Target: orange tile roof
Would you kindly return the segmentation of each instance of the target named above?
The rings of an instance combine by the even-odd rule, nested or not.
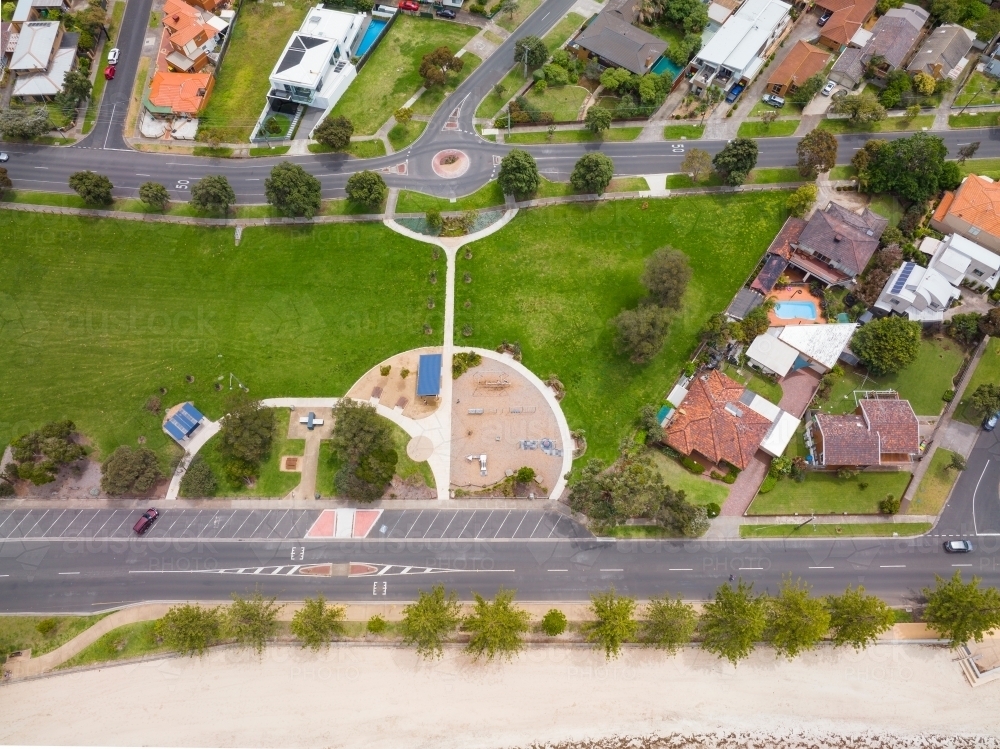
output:
[[[213,76],[209,73],[181,73],[158,71],[154,74],[151,84],[149,96],[149,102],[158,107],[169,107],[174,113],[196,115],[204,105],[213,85]]]
[[[742,469],[746,468],[772,424],[769,420],[739,401],[745,390],[744,386],[713,369],[707,374],[696,377],[690,384],[688,393],[678,408],[677,414],[665,430],[664,437],[665,442],[686,455],[697,452],[717,464],[723,460]]]
[[[943,220],[952,204],[955,197],[955,193],[951,191],[945,191],[945,192],[940,202],[933,215],[932,220],[937,221]]]
[[[953,199],[943,215],[954,215],[974,226],[995,236],[1000,236],[1000,184],[970,173],[955,193]]]
[[[775,68],[768,80],[768,87],[776,84],[785,85],[793,84],[800,87],[807,79],[823,70],[830,56],[829,52],[806,42],[799,40],[793,47],[780,65]]]
[[[181,48],[204,30],[208,38],[215,36],[217,30],[204,22],[202,12],[196,8],[180,0],[167,0],[165,4],[163,22],[170,32],[170,41]]]
[[[846,45],[874,11],[877,0],[822,0],[818,5],[834,13],[820,32],[821,36],[841,45]]]

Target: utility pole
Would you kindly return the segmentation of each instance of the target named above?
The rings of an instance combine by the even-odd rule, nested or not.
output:
[[[984,84],[980,83],[979,87],[963,108],[960,110],[959,115],[960,116],[964,113],[966,109],[983,90],[983,85]]]

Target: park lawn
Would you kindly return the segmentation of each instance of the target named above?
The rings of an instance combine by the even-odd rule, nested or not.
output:
[[[657,471],[661,476],[666,484],[675,490],[683,490],[688,501],[694,504],[703,505],[714,503],[723,506],[730,492],[730,485],[709,479],[705,475],[699,476],[688,471],[675,460],[659,450],[648,450],[646,454],[650,456]]]
[[[550,113],[556,122],[564,122],[577,121],[580,109],[584,101],[589,95],[589,91],[585,87],[574,85],[567,85],[563,86],[548,86],[543,93],[539,93],[537,87],[530,88],[526,95],[526,99],[544,113]]]
[[[790,478],[781,479],[770,492],[757,495],[747,511],[747,515],[791,515],[797,513],[801,515],[841,513],[858,514],[878,514],[878,502],[890,493],[898,498],[902,497],[911,476],[909,472],[902,471],[880,472],[861,472],[853,479],[841,479],[834,473],[809,471],[802,483]],[[867,488],[861,489],[860,482],[868,482]]]
[[[979,71],[974,71],[956,98],[953,106],[960,107],[966,106],[971,102],[978,106],[1000,104],[1000,82]]]
[[[511,15],[504,12],[499,13],[494,17],[493,21],[499,26],[512,33],[540,4],[542,0],[519,0],[517,11]]]
[[[621,177],[617,178],[613,178],[606,189],[606,192],[636,192],[649,190],[649,185],[644,177]]]
[[[158,641],[155,630],[158,620],[123,625],[107,633],[73,657],[56,668],[63,669],[130,658],[137,658],[149,654],[169,652],[169,648]]]
[[[836,166],[831,169],[829,173],[829,180],[843,180],[857,178],[857,169],[851,165],[844,165],[842,166]]]
[[[388,132],[388,138],[393,149],[396,151],[402,150],[416,140],[423,132],[427,126],[426,122],[412,120],[405,124],[397,124]]]
[[[363,159],[380,157],[386,155],[385,145],[381,139],[375,139],[371,140],[352,140],[350,143],[346,152],[355,157]]]
[[[845,524],[810,523],[804,526],[791,524],[767,525],[740,525],[740,538],[813,538],[836,537],[881,537],[896,534],[901,537],[922,535],[931,529],[932,523],[867,523]]]
[[[793,135],[798,127],[800,120],[796,119],[779,119],[772,123],[768,123],[757,121],[746,121],[741,124],[738,131],[738,137],[756,138],[775,137],[781,137]]]
[[[669,189],[679,189],[697,187],[710,187],[721,186],[724,184],[722,178],[713,170],[706,181],[696,182],[687,174],[680,173],[667,175],[666,186]]]
[[[190,399],[212,419],[220,418],[231,372],[257,397],[341,395],[374,363],[398,352],[433,342],[423,332],[424,325],[443,330],[444,284],[429,285],[428,271],[444,272],[444,259],[432,260],[431,249],[376,224],[322,225],[248,228],[235,248],[232,230],[7,211],[0,213],[0,246],[20,246],[19,253],[0,253],[0,317],[19,322],[0,328],[5,366],[0,367],[0,391],[6,395],[0,442],[56,419],[72,418],[103,456],[141,436],[165,461],[178,450],[161,428],[161,418],[143,409],[148,397],[159,393],[165,407]],[[435,310],[427,310],[427,296],[436,297]],[[224,389],[213,388],[221,375]]]
[[[890,226],[897,226],[906,209],[896,197],[890,193],[880,193],[872,196],[869,204],[869,208],[876,213],[888,219]]]
[[[420,89],[423,83],[418,71],[422,58],[439,47],[446,46],[456,53],[479,31],[473,27],[404,15],[397,19],[359,73],[356,79],[330,113],[335,116],[345,116],[353,122],[355,135],[370,135],[375,133],[390,117],[399,108]]]
[[[618,538],[660,538],[677,537],[677,534],[669,529],[655,525],[621,525],[617,526],[594,528],[599,537]]]
[[[547,33],[543,39],[550,54],[562,47],[569,39],[573,32],[583,24],[586,19],[580,14],[571,12],[564,17]]]
[[[389,422],[395,449],[398,457],[395,474],[405,481],[417,476],[427,486],[432,488],[436,486],[431,468],[428,462],[415,462],[406,454],[406,447],[411,438],[404,430],[394,423]],[[320,446],[319,460],[317,474],[317,491],[324,496],[336,496],[334,484],[335,475],[341,469],[341,463],[332,448],[330,441],[324,440]]]
[[[963,399],[955,410],[955,418],[969,424],[978,426],[987,414],[974,410],[968,402],[970,397],[980,385],[988,383],[996,384],[1000,382],[1000,338],[991,338],[966,387]]]
[[[668,125],[664,127],[663,136],[665,140],[682,139],[698,139],[702,138],[705,127],[704,125],[683,124],[681,125]]]
[[[450,73],[447,77],[446,83],[442,86],[436,86],[424,91],[411,108],[414,113],[420,115],[430,115],[434,113],[444,100],[448,96],[481,64],[482,59],[471,53],[466,53],[460,58],[463,62],[462,70],[457,73]]]
[[[460,211],[484,208],[505,204],[505,198],[497,181],[492,180],[472,194],[458,198],[454,203],[447,199],[407,190],[402,190],[398,198],[396,209],[397,213],[421,213],[433,209],[444,211]]]
[[[928,469],[922,478],[913,500],[908,509],[908,514],[927,515],[936,515],[940,513],[960,473],[949,466],[955,453],[939,447],[935,451]]]
[[[783,168],[758,168],[751,171],[747,184],[766,184],[793,183],[815,181],[816,177],[806,178],[801,175],[796,167],[785,167]]]
[[[248,3],[242,8],[230,33],[230,45],[216,79],[216,85],[204,111],[200,116],[199,139],[206,140],[213,136],[223,143],[243,142],[248,139],[265,105],[270,84],[269,75],[282,52],[292,32],[298,28],[312,3],[307,0],[286,0],[283,6],[276,7],[271,3]]]
[[[933,126],[934,115],[919,115],[913,118],[901,117],[889,117],[881,121],[859,125],[851,124],[847,119],[822,119],[817,127],[838,134],[844,134],[874,132],[895,132],[918,131]]]
[[[103,618],[106,614],[90,616],[0,616],[0,661],[13,652],[31,649],[33,658],[54,650],[75,637]],[[37,630],[38,623],[49,619],[53,620],[57,625],[47,636]]]
[[[588,129],[560,130],[553,132],[551,136],[546,132],[512,132],[510,136],[505,135],[505,143],[516,144],[574,143],[609,142],[631,141],[638,137],[642,131],[642,127],[612,127],[597,135]]]
[[[515,65],[500,82],[503,93],[499,95],[492,89],[478,106],[475,114],[477,118],[495,119],[507,102],[527,81],[523,74],[523,66]]]
[[[949,115],[948,120],[949,127],[954,129],[971,128],[978,128],[993,127],[997,125],[997,113],[994,111],[981,113],[975,112],[969,112],[957,115]]]
[[[643,404],[659,404],[696,346],[698,332],[713,311],[726,307],[785,220],[786,192],[761,193],[695,196],[682,200],[623,200],[606,203],[562,205],[520,212],[503,231],[474,243],[472,261],[459,256],[457,272],[470,271],[475,282],[464,286],[456,310],[455,331],[469,324],[475,333],[462,344],[494,348],[504,339],[521,343],[524,365],[543,377],[555,372],[568,389],[561,404],[571,428],[586,430],[589,457],[611,460]],[[662,352],[646,365],[631,364],[626,356],[615,354],[609,320],[625,308],[634,308],[646,294],[639,281],[646,257],[666,244],[688,253],[694,273],[682,309],[673,318]]]
[[[115,46],[112,40],[116,35],[121,24],[125,8],[125,2],[116,2],[112,11],[112,17],[108,30],[110,38],[106,38],[102,46],[98,62],[92,64],[92,70],[97,70],[82,127],[82,133],[87,134],[92,130],[107,82],[104,77],[103,72],[107,66],[107,60],[110,50]],[[138,78],[144,79],[144,73],[141,69]]]

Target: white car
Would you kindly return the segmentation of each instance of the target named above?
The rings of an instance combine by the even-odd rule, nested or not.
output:
[[[0,163],[4,163],[8,161],[9,160],[9,156],[8,154],[4,152],[0,152]]]
[[[112,65],[116,65],[119,59],[120,54],[120,50],[118,48],[114,48],[109,52],[108,59],[108,64]]]
[[[828,81],[824,87],[821,92],[823,96],[830,96],[836,86],[836,83],[832,81]]]

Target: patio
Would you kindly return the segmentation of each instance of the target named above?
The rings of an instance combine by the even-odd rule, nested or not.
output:
[[[768,312],[771,326],[805,325],[814,324],[825,324],[826,320],[822,313],[822,300],[814,294],[808,284],[792,284],[782,288],[775,289],[768,297],[776,302],[775,307]],[[811,312],[805,305],[812,305]]]

